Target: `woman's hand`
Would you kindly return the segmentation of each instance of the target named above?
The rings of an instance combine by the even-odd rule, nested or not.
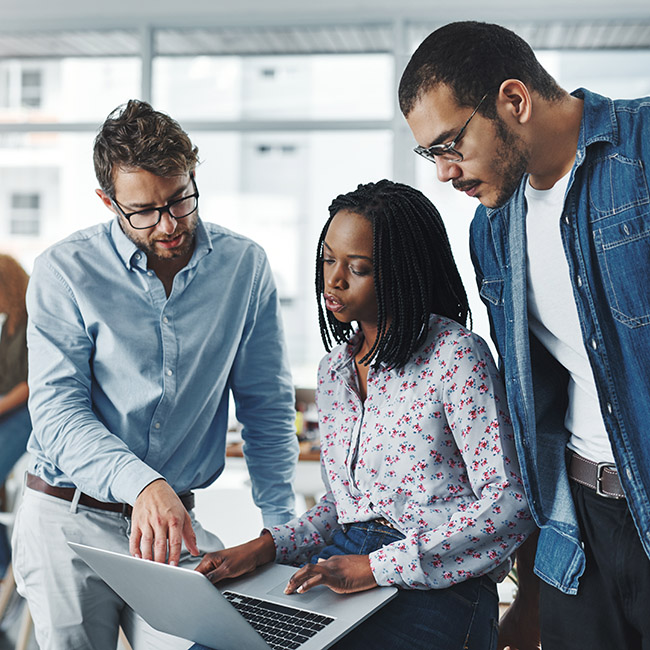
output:
[[[371,569],[368,555],[342,555],[340,556],[333,556],[325,560],[321,560],[316,564],[309,564],[303,567],[292,576],[285,589],[285,593],[290,594],[295,592],[302,593],[317,585],[326,585],[336,593],[352,593],[369,589],[378,586]]]
[[[213,584],[228,578],[234,578],[254,570],[261,565],[274,561],[276,551],[274,542],[270,533],[265,530],[259,538],[228,549],[206,554],[195,570],[207,576]]]

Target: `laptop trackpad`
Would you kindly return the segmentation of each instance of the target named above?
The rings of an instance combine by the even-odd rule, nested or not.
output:
[[[312,588],[306,592],[301,594],[296,593],[292,594],[287,594],[284,592],[287,582],[285,581],[266,592],[270,595],[282,597],[284,601],[298,608],[307,604],[318,598],[328,587],[322,585]]]

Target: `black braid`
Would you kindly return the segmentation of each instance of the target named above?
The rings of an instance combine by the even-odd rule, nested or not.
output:
[[[377,339],[368,353],[361,359],[362,363],[385,363],[391,367],[403,367],[423,342],[427,334],[429,315],[435,313],[452,319],[465,326],[471,315],[465,290],[456,266],[443,222],[435,206],[418,190],[403,184],[384,180],[359,186],[356,190],[337,197],[328,208],[330,216],[321,233],[317,248],[316,271],[316,290],[321,337],[327,352],[332,349],[332,339],[337,343],[347,342],[355,331],[351,324],[338,321],[323,305],[323,245],[331,220],[341,210],[348,210],[367,218],[373,225],[373,250],[374,282],[378,306],[378,328]]]

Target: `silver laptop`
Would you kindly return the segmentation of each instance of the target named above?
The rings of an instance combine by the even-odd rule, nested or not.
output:
[[[222,650],[269,650],[321,650],[329,647],[395,596],[398,590],[393,587],[383,587],[348,595],[338,595],[323,585],[302,594],[286,595],[283,589],[297,568],[271,563],[246,576],[214,586],[206,576],[190,569],[171,566],[70,542],[70,547],[127,603],[153,627],[167,633]]]

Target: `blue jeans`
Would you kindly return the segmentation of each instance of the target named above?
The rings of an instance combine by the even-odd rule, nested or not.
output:
[[[28,438],[31,432],[31,422],[27,407],[21,406],[0,417],[0,485],[2,485],[15,464],[25,451]],[[11,555],[10,547],[7,535],[6,527],[0,524],[0,578],[2,578],[10,561]]]
[[[389,650],[493,650],[496,645],[498,630],[498,599],[495,585],[487,576],[468,580],[445,589],[415,590],[401,589],[396,597],[331,647],[336,650],[375,650],[380,647]],[[312,558],[312,562],[335,555],[350,554],[367,554],[404,537],[400,532],[373,521],[348,525],[334,534],[331,544],[322,549],[320,553]],[[190,650],[211,650],[201,645],[195,645]]]

